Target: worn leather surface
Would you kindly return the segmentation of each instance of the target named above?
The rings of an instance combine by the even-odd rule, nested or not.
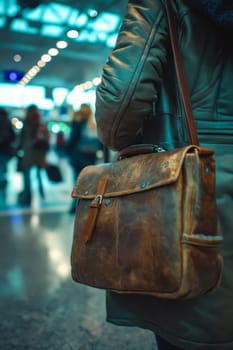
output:
[[[75,217],[74,235],[71,258],[72,270],[72,276],[75,281],[96,287],[128,293],[142,293],[155,295],[164,298],[192,298],[203,294],[217,286],[221,277],[222,265],[222,259],[219,250],[221,239],[218,234],[215,198],[215,165],[213,151],[195,146],[190,146],[167,152],[138,155],[112,163],[86,167],[81,173],[73,190],[72,195],[78,199]],[[90,240],[86,242],[83,236],[84,228],[91,210],[90,206],[97,194],[98,181],[107,177],[107,182],[102,202]]]

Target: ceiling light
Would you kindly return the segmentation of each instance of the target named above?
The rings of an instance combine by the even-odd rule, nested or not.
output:
[[[41,68],[45,66],[46,64],[44,61],[40,60],[37,62],[37,65]]]
[[[74,86],[74,90],[77,91],[83,91],[83,89],[81,85],[82,84]]]
[[[88,81],[83,84],[84,85],[84,89],[87,90],[92,88],[93,84],[91,81]]]
[[[85,27],[83,26],[87,25],[88,21],[88,17],[87,15],[83,13],[82,15],[81,13],[75,22],[75,24],[79,27]]]
[[[29,70],[29,74],[34,76],[35,75],[39,72],[40,68],[36,66],[34,66]]]
[[[26,75],[27,76],[25,76],[28,81],[28,83],[31,79],[32,78],[30,74],[29,73],[28,71]]]
[[[22,80],[25,84],[29,82],[29,79],[26,77],[25,76]]]
[[[31,70],[26,74],[29,75],[30,78],[33,78],[34,77],[36,73],[32,70]]]
[[[37,65],[34,65],[32,69],[37,73],[41,70],[40,69]]]
[[[79,32],[76,30],[69,30],[66,35],[68,35],[66,36],[73,39],[78,37],[79,36]]]
[[[41,60],[45,62],[50,62],[52,58],[49,54],[45,54],[41,56]]]
[[[98,16],[98,12],[94,9],[90,9],[89,11],[88,9],[88,14],[90,18],[94,18]]]
[[[52,56],[55,56],[59,54],[59,50],[55,48],[52,48],[48,50],[48,54]]]
[[[13,60],[16,62],[20,62],[22,58],[21,55],[17,54],[13,56]]]
[[[93,79],[93,84],[96,86],[100,84],[101,80],[101,78],[99,77],[97,77]]]
[[[57,48],[62,49],[66,48],[68,45],[69,44],[65,41],[58,41],[56,44]]]

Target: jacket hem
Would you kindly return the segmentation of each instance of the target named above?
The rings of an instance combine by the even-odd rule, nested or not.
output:
[[[140,322],[139,320],[134,320],[132,323],[132,320],[127,318],[122,319],[109,317],[107,315],[106,321],[117,326],[132,327],[136,327],[149,330],[153,332],[155,336],[158,335],[165,339],[172,344],[179,347],[184,347],[184,349],[195,350],[219,350],[221,347],[221,350],[233,350],[233,340],[229,342],[220,343],[207,343],[192,341],[176,336],[169,334],[165,331],[164,331],[159,327],[154,324],[147,321]]]

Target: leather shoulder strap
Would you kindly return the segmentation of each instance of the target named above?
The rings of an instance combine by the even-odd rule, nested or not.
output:
[[[192,108],[187,86],[184,72],[180,53],[178,43],[176,28],[174,19],[174,15],[172,9],[170,0],[166,0],[166,9],[168,20],[169,33],[170,35],[172,49],[177,79],[180,93],[184,109],[186,121],[190,142],[191,144],[195,145],[199,145],[199,144]]]

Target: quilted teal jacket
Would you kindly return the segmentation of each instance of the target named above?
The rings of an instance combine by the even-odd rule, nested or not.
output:
[[[199,137],[200,145],[214,148],[216,153],[217,187],[217,200],[220,231],[224,238],[222,250],[224,261],[223,281],[216,292],[193,300],[185,301],[163,300],[148,296],[126,295],[107,292],[107,320],[116,324],[128,326],[137,326],[149,329],[175,345],[188,350],[197,349],[233,350],[233,192],[233,55],[232,32],[214,23],[213,19],[208,17],[190,6],[184,0],[173,0],[172,4],[177,27],[180,50]],[[145,142],[159,144],[168,149],[181,146],[189,142],[183,119],[183,111],[176,82],[167,25],[167,19],[163,1],[157,0],[129,0],[128,9],[121,28],[116,45],[103,68],[102,81],[97,90],[96,107],[96,119],[99,136],[104,145],[115,150],[119,150],[131,144]]]
[[[141,142],[145,128],[145,119],[150,119],[154,109],[155,120],[150,121],[155,125],[155,139],[161,138],[161,130],[157,131],[156,129],[164,128],[165,121],[175,127],[178,132],[177,138],[182,142],[184,140],[182,120],[182,107],[177,103],[174,73],[168,33],[166,15],[164,11],[164,7],[159,0],[146,0],[144,1],[130,1],[128,13],[125,18],[124,23],[119,35],[116,47],[105,66],[103,71],[102,82],[97,91],[96,118],[100,138],[105,145],[114,149],[120,149],[130,144]],[[233,127],[232,113],[233,109],[232,88],[232,43],[231,34],[214,25],[206,17],[193,12],[181,1],[173,1],[179,34],[179,43],[194,113],[201,139],[217,142],[231,142]]]

